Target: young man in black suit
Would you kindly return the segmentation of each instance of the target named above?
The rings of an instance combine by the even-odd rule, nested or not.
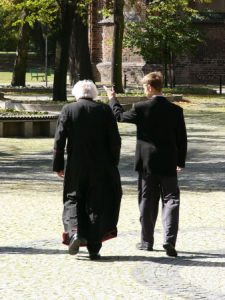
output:
[[[140,213],[141,231],[141,243],[137,244],[138,249],[143,250],[152,251],[154,242],[154,230],[158,212],[159,201],[161,195],[162,203],[162,219],[164,231],[164,241],[163,246],[168,256],[177,256],[177,252],[175,248],[178,230],[179,216],[180,193],[178,185],[177,174],[181,169],[185,167],[185,163],[187,148],[187,139],[186,128],[182,108],[168,101],[162,94],[163,81],[161,72],[151,72],[143,78],[143,82],[144,92],[147,98],[146,100],[135,104],[129,111],[125,111],[119,103],[114,92],[106,89],[107,94],[110,100],[110,105],[115,116],[118,122],[126,122],[136,124],[137,128],[137,138],[135,158],[135,169],[138,173],[138,197]]]

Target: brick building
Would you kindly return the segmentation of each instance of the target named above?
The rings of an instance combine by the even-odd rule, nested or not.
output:
[[[198,10],[202,13],[207,15],[207,19],[198,25],[200,30],[203,34],[205,39],[205,43],[199,46],[195,54],[183,56],[175,62],[175,76],[177,84],[218,84],[220,75],[225,79],[225,0],[212,0],[212,4],[197,4],[190,0],[190,5]],[[90,19],[90,46],[92,63],[96,81],[109,82],[111,74],[111,59],[112,45],[113,21],[109,18],[102,20],[99,10],[106,4],[106,0],[94,1],[92,5],[92,13]],[[123,49],[123,72],[127,75],[128,83],[138,83],[143,74],[152,70],[161,69],[161,65],[147,65],[144,60],[140,56],[132,54],[131,50]],[[125,17],[132,17],[132,14],[129,15],[130,12],[125,12]],[[208,10],[212,10],[209,17]]]

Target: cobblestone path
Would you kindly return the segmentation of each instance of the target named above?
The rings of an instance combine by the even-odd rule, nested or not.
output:
[[[89,261],[86,249],[82,248],[78,256],[69,256],[66,247],[61,244],[62,181],[51,172],[52,147],[53,139],[0,139],[0,183],[1,187],[0,206],[1,225],[0,236],[0,300],[83,300],[121,300],[142,300],[146,299],[159,300],[197,299],[220,300],[225,299],[225,142],[224,125],[225,113],[209,114],[207,110],[197,111],[185,109],[188,133],[189,145],[187,168],[180,174],[181,204],[180,228],[177,246],[179,254],[178,258],[168,258],[162,248],[162,234],[161,219],[159,215],[156,230],[154,252],[145,252],[136,250],[135,245],[139,240],[140,225],[138,219],[139,215],[137,203],[136,175],[133,171],[133,160],[135,144],[135,127],[127,124],[119,125],[123,143],[120,167],[124,193],[120,216],[118,238],[105,242],[101,251],[103,259],[97,262]]]

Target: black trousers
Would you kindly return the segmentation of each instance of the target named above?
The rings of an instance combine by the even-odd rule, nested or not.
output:
[[[175,246],[177,237],[178,230],[179,216],[180,194],[178,183],[177,176],[163,176],[159,175],[147,174],[143,172],[139,172],[138,185],[138,197],[140,213],[141,233],[141,242],[146,245],[152,247],[154,243],[154,231],[158,213],[160,196],[162,200],[162,220],[164,232],[164,243],[170,243]]]

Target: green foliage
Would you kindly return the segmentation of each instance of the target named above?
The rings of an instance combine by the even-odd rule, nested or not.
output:
[[[112,10],[111,10],[107,8],[104,8],[100,10],[99,13],[102,14],[103,17],[106,18],[110,17],[112,14]]]
[[[89,6],[92,2],[92,0],[86,0],[84,1],[78,1],[77,4],[77,12],[82,18],[86,19],[88,11],[88,8]]]
[[[31,27],[33,26],[36,21],[38,21],[43,24],[51,24],[55,19],[58,8],[57,4],[55,0],[1,0],[0,9],[1,7],[6,11],[12,12],[11,13],[11,15],[15,20],[13,24],[16,26],[24,22],[28,22]],[[21,18],[21,13],[25,13],[25,18]]]
[[[52,23],[55,19],[56,17],[56,13],[58,9],[55,0],[24,0],[17,4],[15,4],[16,9],[22,12],[24,11],[26,12],[26,16],[23,22],[28,22],[31,27],[33,26],[36,21],[38,21],[44,25],[48,25]],[[22,22],[20,19],[16,22],[20,23]]]
[[[163,1],[159,0],[154,0],[147,5],[145,17],[139,22],[130,22],[126,24],[126,34],[124,43],[126,47],[133,49],[134,52],[141,54],[146,61],[155,62],[161,62],[166,60],[169,53],[174,53],[178,55],[182,54],[192,48],[196,43],[201,41],[198,30],[197,30],[194,22],[201,20],[201,18],[196,10],[191,9],[188,5],[189,0],[167,0]]]
[[[59,11],[62,9],[66,2],[78,5],[77,6],[77,11],[82,17],[85,21],[88,11],[88,7],[93,0],[78,0],[80,1],[74,0],[23,0],[1,0],[0,5],[0,17],[1,21],[0,32],[0,51],[15,51],[17,45],[19,29],[26,21],[32,28],[36,22],[41,23],[44,29],[46,25],[48,29],[48,34],[54,35],[55,31],[59,28],[58,20],[57,19]]]
[[[24,110],[20,111],[13,109],[0,109],[0,115],[2,116],[19,115],[48,115],[48,112],[40,111],[26,111]]]
[[[16,49],[18,34],[18,28],[11,25],[16,19],[16,11],[15,14],[12,14],[10,10],[4,9],[4,8],[0,6],[0,18],[1,22],[0,31],[0,46],[1,51],[11,51]]]
[[[31,28],[37,20],[39,22],[43,25],[48,25],[48,27],[56,20],[58,12],[67,4],[71,4],[71,7],[76,5],[76,9],[80,16],[86,19],[87,14],[89,5],[91,4],[93,0],[1,0],[0,9],[3,8],[4,10],[11,11],[16,17],[14,24],[15,25],[25,22],[28,22]],[[25,12],[26,17],[22,20],[20,16],[22,12]]]

